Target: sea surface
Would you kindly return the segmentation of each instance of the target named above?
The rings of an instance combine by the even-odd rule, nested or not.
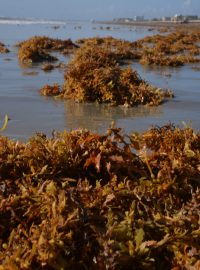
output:
[[[16,43],[27,39],[36,35],[43,35],[54,38],[68,39],[69,38],[75,41],[80,38],[93,37],[100,37],[111,36],[132,41],[136,40],[145,36],[157,33],[155,30],[139,27],[108,25],[98,23],[82,21],[52,21],[32,19],[28,19],[0,18],[0,41],[6,44],[10,51],[8,54],[0,54],[0,127],[3,123],[4,117],[7,114],[10,120],[6,129],[2,134],[13,139],[26,140],[37,132],[41,132],[50,136],[54,130],[62,131],[65,129],[69,130],[83,128],[102,133],[109,127],[113,120],[117,126],[123,128],[125,132],[139,131],[143,131],[155,125],[161,126],[170,122],[178,126],[189,125],[199,132],[200,126],[200,72],[192,68],[198,64],[187,65],[179,68],[144,67],[137,63],[132,64],[132,67],[137,70],[142,78],[154,85],[163,88],[171,88],[174,92],[175,98],[157,107],[150,107],[140,106],[132,108],[114,107],[103,104],[90,103],[82,104],[71,101],[57,100],[53,98],[40,97],[39,89],[46,84],[63,83],[64,70],[56,69],[50,72],[45,72],[41,69],[41,65],[34,65],[28,68],[20,65],[18,61]],[[69,61],[69,57],[65,57],[57,55],[65,64]]]

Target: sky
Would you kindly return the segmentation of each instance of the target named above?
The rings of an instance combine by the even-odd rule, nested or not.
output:
[[[0,0],[0,16],[18,17],[25,18],[55,19],[70,20],[111,20],[115,18],[133,18],[137,15],[147,18],[152,18],[156,17],[159,18],[163,16],[172,16],[176,14],[191,15],[198,15],[200,18],[200,0],[97,0],[99,1],[91,0]]]

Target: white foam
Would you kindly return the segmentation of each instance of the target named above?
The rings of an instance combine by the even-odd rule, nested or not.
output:
[[[45,20],[41,20],[33,19],[35,20],[27,19],[6,19],[0,18],[0,24],[4,24],[19,25],[23,25],[38,24],[42,24],[59,25],[64,25],[67,23],[63,21]]]

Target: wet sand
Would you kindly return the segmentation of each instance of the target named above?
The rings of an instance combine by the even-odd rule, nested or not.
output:
[[[104,24],[113,25],[119,25],[124,26],[122,25],[130,26],[141,27],[150,28],[148,27],[155,28],[174,28],[191,30],[192,29],[200,29],[200,20],[197,21],[185,23],[180,22],[162,21],[131,21],[127,22],[119,21],[101,21],[100,23]],[[95,22],[98,23],[100,22]]]

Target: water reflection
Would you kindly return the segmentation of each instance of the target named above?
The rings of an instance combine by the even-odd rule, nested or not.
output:
[[[112,121],[116,121],[115,122],[117,126],[119,121],[127,119],[132,119],[140,117],[143,118],[151,116],[157,117],[162,115],[163,111],[162,106],[155,107],[151,107],[141,106],[130,108],[126,108],[122,106],[113,107],[107,104],[102,104],[86,103],[88,104],[78,103],[68,100],[64,102],[65,125],[67,129],[71,129],[86,128],[94,132],[104,132],[109,126]],[[129,127],[124,126],[125,130]]]

